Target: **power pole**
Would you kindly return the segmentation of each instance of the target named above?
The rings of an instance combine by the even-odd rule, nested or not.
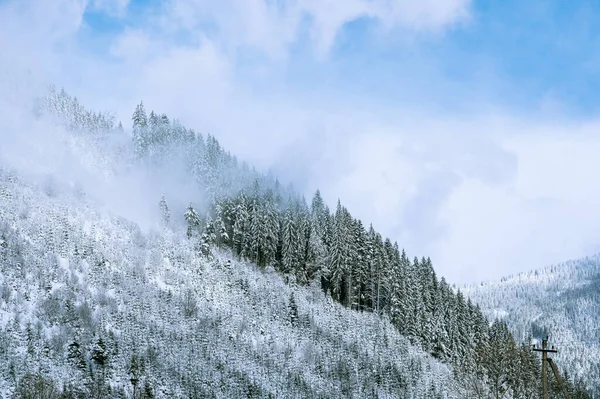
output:
[[[555,377],[560,386],[563,393],[565,399],[569,399],[569,397],[557,367],[551,358],[548,357],[548,353],[557,353],[557,351],[552,345],[551,349],[547,349],[548,342],[548,336],[542,340],[542,349],[538,348],[537,345],[532,350],[542,353],[542,399],[549,399],[548,392],[547,369],[547,365],[550,364]]]
[[[137,393],[136,389],[138,381],[139,381],[137,377],[136,376],[132,376],[130,380],[133,387],[133,399],[136,399],[137,397]]]

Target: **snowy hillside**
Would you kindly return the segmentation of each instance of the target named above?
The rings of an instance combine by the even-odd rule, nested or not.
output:
[[[234,260],[230,252],[213,247],[199,251],[197,240],[190,240],[184,217],[185,206],[193,200],[199,212],[214,197],[259,179],[266,188],[274,182],[233,161],[232,173],[196,184],[177,163],[140,165],[124,132],[106,115],[89,113],[64,93],[53,92],[44,103],[32,101],[38,117],[19,109],[12,120],[4,121],[0,158],[0,363],[7,365],[0,372],[0,397],[70,397],[132,397],[131,376],[137,377],[137,397],[326,397],[457,397],[450,369],[414,346],[386,320],[372,313],[357,313],[335,302],[316,285],[299,286],[286,283],[272,267],[259,268],[251,263]],[[170,199],[169,222],[158,203],[162,192]],[[183,158],[188,155],[174,145],[169,148]],[[203,214],[197,222],[207,222]]]
[[[67,382],[76,386],[98,384],[85,367],[80,370],[77,365],[89,363],[99,340],[103,340],[106,359],[103,364],[91,362],[95,368],[107,369],[102,378],[114,393],[129,390],[131,356],[144,360],[144,366],[139,378],[159,397],[236,397],[273,395],[277,397],[369,397],[379,393],[381,397],[430,397],[428,392],[451,392],[451,376],[447,368],[415,349],[387,323],[372,315],[353,312],[327,299],[318,287],[290,287],[272,270],[261,271],[243,262],[231,262],[226,255],[217,253],[211,260],[201,259],[182,232],[174,233],[167,229],[144,234],[135,224],[96,209],[95,204],[66,193],[48,197],[41,188],[27,185],[4,170],[0,179],[2,198],[0,305],[2,363],[10,366],[2,369],[2,391],[6,398],[26,373],[39,373],[59,386]],[[297,308],[297,319],[292,316],[289,299],[293,291]]]
[[[0,123],[0,362],[9,366],[0,370],[0,393],[6,398],[54,397],[73,398],[133,397],[138,398],[232,398],[247,397],[270,398],[468,398],[535,398],[539,391],[539,365],[529,348],[518,344],[502,322],[489,323],[480,309],[435,274],[430,258],[410,259],[398,244],[367,227],[339,203],[332,213],[317,192],[310,205],[290,189],[283,189],[276,178],[258,173],[224,150],[213,136],[202,136],[163,115],[146,112],[142,102],[133,113],[131,132],[107,114],[91,113],[66,93],[53,90],[44,97],[25,95],[20,107],[11,95],[0,104],[7,114]]]
[[[517,338],[524,341],[531,339],[539,339],[548,334],[551,341],[560,351],[553,357],[561,370],[566,370],[570,376],[581,380],[600,397],[600,255],[561,264],[543,269],[509,277],[497,282],[465,287],[463,292],[481,306],[483,311],[491,318],[499,317],[506,321]]]

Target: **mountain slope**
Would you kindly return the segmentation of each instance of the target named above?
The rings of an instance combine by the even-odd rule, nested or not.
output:
[[[9,348],[0,354],[3,364],[10,365],[2,371],[3,392],[9,393],[26,372],[38,372],[59,384],[69,381],[78,386],[98,383],[86,372],[70,365],[79,359],[69,359],[69,345],[77,343],[84,361],[99,369],[106,369],[105,379],[115,393],[130,388],[128,368],[133,354],[146,363],[139,379],[148,383],[157,397],[238,397],[249,395],[297,397],[429,397],[429,392],[451,392],[451,374],[448,369],[413,347],[390,324],[373,315],[354,312],[326,298],[318,287],[290,287],[273,271],[261,271],[254,266],[230,260],[227,255],[217,253],[209,260],[200,258],[183,233],[166,230],[144,233],[132,223],[97,210],[93,202],[75,198],[65,192],[50,198],[37,187],[27,186],[4,171],[0,179],[2,190],[1,263],[0,284],[1,348]],[[107,359],[103,367],[90,358],[99,337],[104,340]],[[297,322],[290,317],[289,298],[293,291],[297,308]]]
[[[0,370],[0,397],[87,397],[132,397],[131,377],[137,377],[138,397],[325,397],[457,397],[452,370],[410,343],[382,316],[347,309],[324,293],[318,284],[300,286],[286,283],[272,267],[258,267],[249,262],[235,260],[230,251],[221,251],[212,241],[207,251],[198,247],[207,230],[210,214],[205,215],[214,200],[246,187],[275,188],[278,195],[291,196],[272,179],[257,174],[221,150],[215,139],[193,139],[198,146],[179,147],[172,143],[165,144],[169,151],[138,157],[129,139],[109,116],[87,112],[65,93],[52,92],[42,101],[30,101],[36,112],[15,108],[9,100],[3,106],[14,118],[2,119],[0,157],[0,363],[8,365]],[[191,199],[200,213],[198,226],[189,234],[183,214]],[[163,161],[174,156],[193,162],[193,171],[181,171],[190,163]],[[159,207],[160,193],[166,194],[170,204]],[[187,138],[200,136],[181,128]]]
[[[499,317],[506,321],[516,337],[524,341],[533,338],[539,340],[547,334],[559,351],[554,357],[557,364],[561,370],[566,370],[571,377],[579,379],[598,396],[600,392],[600,256],[593,256],[506,278],[501,281],[462,288],[464,293],[481,306],[485,314],[492,318]]]
[[[449,397],[535,397],[539,389],[539,367],[527,347],[519,347],[503,322],[489,323],[477,306],[436,276],[430,258],[412,259],[396,244],[360,222],[339,202],[332,213],[317,192],[309,206],[294,190],[284,190],[275,178],[257,173],[225,151],[214,137],[202,136],[163,115],[147,114],[141,102],[134,111],[131,137],[108,115],[89,112],[65,93],[54,91],[26,102],[31,109],[15,109],[10,118],[0,118],[0,217],[1,360],[9,365],[0,378],[3,393],[12,397],[74,397],[131,397],[133,384],[141,397]],[[9,100],[0,109],[13,110]]]

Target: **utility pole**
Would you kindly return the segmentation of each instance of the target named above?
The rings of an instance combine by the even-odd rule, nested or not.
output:
[[[536,344],[532,350],[542,353],[542,399],[549,399],[548,392],[547,369],[547,365],[550,364],[555,377],[559,384],[563,393],[565,399],[569,399],[569,397],[557,367],[551,358],[548,357],[548,353],[557,353],[557,351],[552,345],[551,349],[547,349],[548,342],[548,335],[542,341],[542,349],[538,348]]]
[[[136,375],[132,376],[130,380],[133,387],[133,399],[136,399],[137,397],[137,393],[136,389],[138,381],[139,381]]]

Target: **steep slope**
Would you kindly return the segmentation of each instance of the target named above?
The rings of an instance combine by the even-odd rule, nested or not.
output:
[[[452,376],[448,369],[413,347],[390,324],[371,314],[353,312],[329,300],[318,287],[290,287],[272,270],[261,271],[254,266],[230,260],[228,255],[217,253],[209,260],[199,257],[183,233],[165,229],[144,233],[133,223],[99,210],[96,204],[63,191],[55,196],[47,196],[41,188],[25,184],[4,170],[0,177],[2,223],[1,227],[0,319],[1,363],[10,366],[2,369],[0,381],[5,397],[29,373],[38,374],[60,386],[65,383],[90,391],[98,390],[99,378],[112,387],[113,395],[130,389],[128,368],[134,355],[145,365],[139,375],[142,385],[148,384],[156,397],[266,397],[270,394],[276,397],[431,397],[433,392],[451,394]],[[298,312],[290,310],[290,296],[293,292]],[[98,348],[106,354],[106,360],[96,361]]]
[[[560,350],[554,357],[559,368],[566,370],[571,377],[582,381],[596,396],[600,396],[600,256],[593,256],[526,273],[520,274],[502,279],[502,281],[464,287],[463,292],[481,306],[483,311],[492,319],[498,317],[506,321],[516,336],[524,341],[532,338],[538,340],[548,334],[552,342]]]
[[[134,111],[131,136],[108,115],[89,112],[65,93],[52,90],[48,96],[26,100],[30,108],[16,109],[9,100],[0,109],[9,110],[10,118],[0,118],[0,166],[0,236],[1,360],[10,366],[1,375],[2,390],[19,398],[53,396],[60,390],[63,397],[130,397],[133,382],[142,397],[476,397],[535,398],[539,389],[539,366],[527,347],[519,347],[503,322],[489,323],[479,308],[436,276],[430,258],[410,259],[400,247],[353,217],[340,201],[332,213],[317,192],[309,206],[300,195],[282,188],[276,179],[254,171],[221,148],[216,138],[198,134],[163,115],[147,114],[141,102]]]
[[[13,118],[2,120],[0,158],[0,364],[0,396],[5,397],[100,397],[132,397],[131,377],[135,377],[139,397],[228,397],[401,397],[405,398],[458,397],[451,369],[408,342],[386,318],[347,309],[322,291],[320,286],[288,284],[271,268],[233,259],[230,251],[222,251],[212,242],[200,249],[201,238],[206,236],[209,216],[198,216],[199,224],[187,235],[184,211],[191,199],[199,210],[230,192],[259,183],[261,190],[273,186],[279,195],[288,195],[275,181],[236,164],[236,159],[221,151],[215,139],[197,141],[207,150],[195,157],[184,148],[168,144],[169,152],[138,158],[127,137],[109,116],[87,112],[73,99],[55,91],[41,101],[33,101],[35,114],[3,104]],[[193,162],[194,170],[182,174],[184,162],[162,163],[173,155]],[[159,207],[160,193],[166,193],[170,204]],[[195,135],[182,128],[189,138]]]

